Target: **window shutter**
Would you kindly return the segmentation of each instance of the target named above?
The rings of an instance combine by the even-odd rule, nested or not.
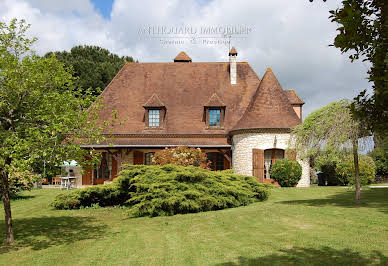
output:
[[[143,159],[144,155],[143,157],[143,152],[138,151],[134,151],[134,165],[140,165],[144,164]]]
[[[264,182],[264,150],[258,149],[253,149],[252,152],[253,152],[252,154],[253,174],[260,182]]]
[[[224,170],[229,169],[230,169],[230,163],[229,159],[224,156]]]
[[[92,170],[89,166],[88,168],[84,168],[83,170],[82,177],[82,185],[92,185]],[[89,157],[84,158],[87,160],[91,160],[91,158]]]
[[[286,158],[290,159],[291,160],[296,160],[296,151],[293,149],[290,149],[286,150]]]

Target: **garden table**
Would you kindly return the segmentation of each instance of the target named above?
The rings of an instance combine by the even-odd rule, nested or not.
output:
[[[72,180],[75,180],[76,178],[77,177],[67,176],[65,177],[60,177],[61,181],[61,189],[67,188],[66,189],[68,190],[72,188]]]

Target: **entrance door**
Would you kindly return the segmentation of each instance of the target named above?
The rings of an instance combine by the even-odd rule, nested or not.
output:
[[[95,170],[94,168],[93,184],[97,185],[98,184],[102,184],[106,181],[112,181],[117,175],[117,161],[114,157],[114,154],[106,152],[103,152],[101,161],[99,165]]]
[[[255,176],[258,180],[258,181],[263,183],[264,181],[264,150],[258,149],[253,149],[252,152],[252,158],[253,172],[253,176]]]

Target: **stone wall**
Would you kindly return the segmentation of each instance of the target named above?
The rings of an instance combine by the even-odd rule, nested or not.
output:
[[[261,149],[263,150],[276,148],[285,150],[288,148],[290,135],[289,133],[245,133],[233,136],[233,140],[232,153],[233,151],[232,161],[233,169],[235,169],[236,173],[246,175],[253,175],[252,170],[253,170],[252,161],[252,149]],[[302,166],[302,176],[297,186],[300,187],[308,187],[310,184],[309,162],[306,160],[300,160],[297,156],[297,160]]]

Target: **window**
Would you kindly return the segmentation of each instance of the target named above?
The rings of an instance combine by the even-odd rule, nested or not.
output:
[[[158,109],[150,109],[148,112],[148,126],[151,127],[159,127],[160,125],[160,110]]]
[[[221,110],[219,109],[209,109],[209,126],[214,127],[220,127],[221,125]]]
[[[145,156],[145,165],[152,165],[152,161],[153,153],[146,153]]]
[[[210,169],[213,170],[224,170],[224,156],[222,153],[212,152],[211,153],[207,153],[207,160],[211,162]]]

